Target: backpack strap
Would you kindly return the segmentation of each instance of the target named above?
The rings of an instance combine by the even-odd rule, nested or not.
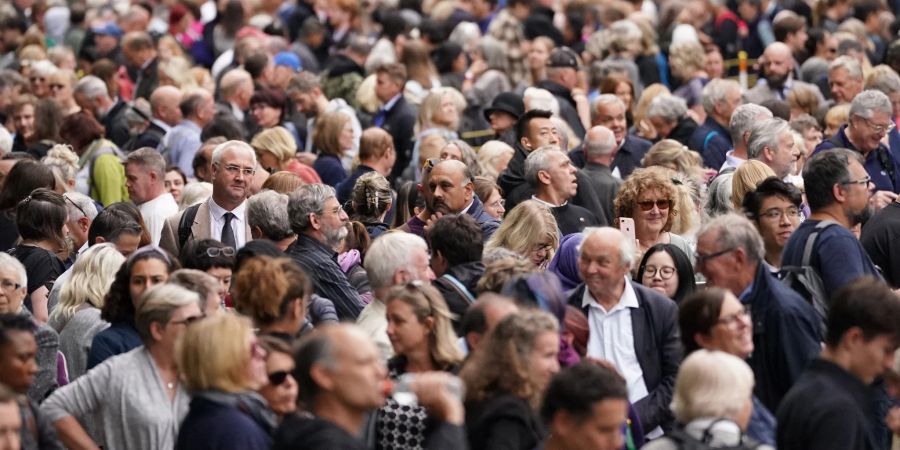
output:
[[[179,250],[183,248],[191,234],[191,228],[195,219],[201,203],[199,203],[186,208],[181,217],[178,228]]]
[[[450,273],[445,273],[441,278],[449,281],[456,291],[462,295],[466,299],[469,304],[475,303],[475,298],[469,291],[462,282],[455,277],[449,274]]]
[[[813,232],[809,235],[805,244],[801,266],[811,266],[813,253],[819,234],[827,228],[833,225],[837,225],[837,222],[830,220],[824,220],[816,225]]]

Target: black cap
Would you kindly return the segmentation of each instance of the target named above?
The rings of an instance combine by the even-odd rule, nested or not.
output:
[[[483,113],[486,120],[490,123],[490,115],[494,112],[503,112],[509,114],[518,120],[521,115],[524,114],[524,105],[522,97],[512,92],[503,92],[496,96],[489,107],[484,109]]]
[[[550,55],[547,62],[547,67],[561,67],[559,68],[568,67],[578,69],[579,66],[577,54],[571,49],[567,47],[558,47],[553,50]]]

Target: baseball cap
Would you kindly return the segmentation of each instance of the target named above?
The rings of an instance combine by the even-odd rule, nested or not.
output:
[[[285,66],[291,68],[293,71],[298,72],[302,69],[302,65],[300,60],[298,56],[291,52],[281,52],[276,54],[274,58],[274,66]]]
[[[107,35],[112,36],[118,38],[122,36],[123,32],[119,26],[113,22],[109,22],[99,26],[92,27],[92,32],[97,35]]]
[[[568,67],[578,69],[579,66],[577,54],[571,49],[567,47],[558,47],[553,50],[550,55],[547,62],[547,67]]]

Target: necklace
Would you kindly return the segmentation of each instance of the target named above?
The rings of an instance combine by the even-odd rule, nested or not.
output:
[[[167,388],[171,390],[171,389],[175,389],[175,383],[173,382],[168,382],[167,384]]]

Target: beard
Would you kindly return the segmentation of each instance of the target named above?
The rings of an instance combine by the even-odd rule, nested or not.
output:
[[[783,88],[788,78],[788,74],[782,75],[777,75],[767,74],[765,78],[769,87],[773,89],[780,90]]]
[[[868,205],[860,211],[855,213],[852,212],[848,214],[848,218],[850,226],[854,226],[858,224],[864,225],[873,215],[874,211],[872,206]]]
[[[348,234],[348,230],[344,225],[336,228],[325,230],[323,234],[326,240],[325,244],[339,253],[341,254],[344,241]]]

